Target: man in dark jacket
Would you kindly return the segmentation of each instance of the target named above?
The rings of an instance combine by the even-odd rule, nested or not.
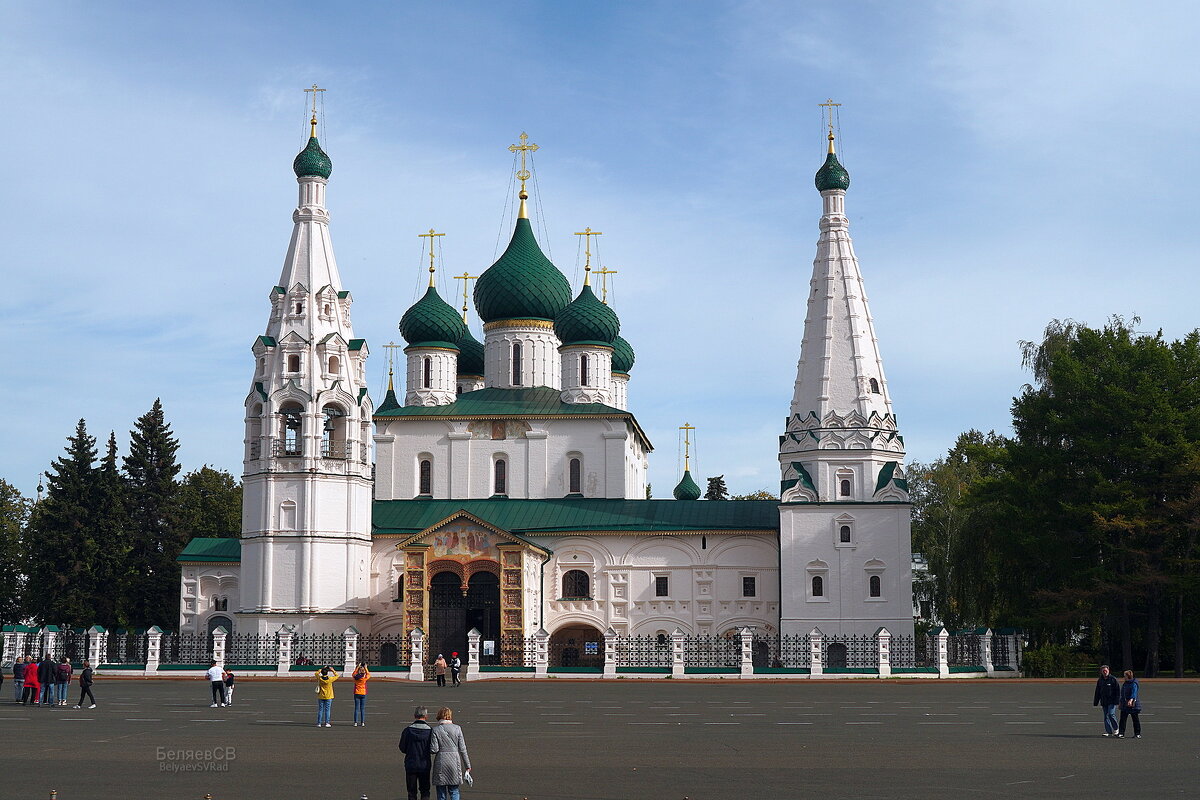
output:
[[[15,660],[13,667],[13,677],[15,696],[16,703],[21,703],[22,697],[26,664],[24,657],[18,656]]]
[[[414,722],[403,731],[398,748],[406,755],[404,763],[408,796],[408,800],[429,800],[431,787],[430,778],[431,767],[430,744],[433,729],[427,722],[427,707],[417,707],[414,712]]]
[[[1116,714],[1116,709],[1121,697],[1121,686],[1112,674],[1108,665],[1103,665],[1100,671],[1100,675],[1097,681],[1094,694],[1094,706],[1099,706],[1103,709],[1104,732],[1103,736],[1110,737],[1117,733],[1118,725]]]
[[[57,665],[48,652],[38,664],[38,678],[41,685],[41,693],[39,701],[43,705],[55,706],[56,694],[55,684],[57,673]]]

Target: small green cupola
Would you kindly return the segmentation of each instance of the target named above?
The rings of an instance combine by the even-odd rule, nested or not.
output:
[[[841,164],[836,155],[834,144],[834,135],[831,129],[828,136],[829,148],[826,160],[822,167],[818,170],[815,176],[815,185],[819,192],[830,190],[847,190],[850,184],[850,178],[848,172]]]
[[[619,336],[620,324],[615,312],[595,296],[589,283],[585,282],[580,294],[556,316],[554,324],[555,332],[563,345],[595,345],[611,347]]]
[[[469,329],[464,326],[464,333],[457,343],[459,350],[457,365],[457,375],[462,376],[482,377],[484,373],[484,346],[474,338]]]
[[[612,371],[617,374],[628,375],[635,361],[635,354],[630,344],[622,336],[617,336],[613,342],[612,367]]]
[[[415,304],[405,312],[399,323],[400,333],[410,347],[434,347],[457,350],[466,332],[466,327],[456,311],[439,296],[434,286],[430,285],[425,295]]]
[[[306,147],[294,158],[293,169],[297,178],[318,177],[325,179],[329,179],[332,169],[332,164],[331,160],[321,147],[316,135],[317,118],[314,110],[314,115],[310,121],[311,129],[310,138]]]
[[[393,375],[392,369],[389,365],[389,377],[388,388],[383,401],[379,407],[375,409],[376,413],[390,411],[401,408],[401,405],[394,390]]]
[[[685,470],[682,478],[673,491],[673,495],[676,500],[698,500],[701,496],[701,491],[699,487],[690,475],[690,470]]]

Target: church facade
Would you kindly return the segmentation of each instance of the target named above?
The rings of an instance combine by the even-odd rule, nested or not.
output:
[[[182,553],[180,630],[273,633],[285,624],[302,633],[340,633],[351,626],[363,633],[428,635],[430,652],[466,651],[466,632],[479,629],[486,653],[499,655],[540,631],[585,652],[607,632],[662,641],[674,631],[703,636],[727,636],[746,625],[767,633],[869,635],[884,626],[896,636],[913,633],[909,516],[904,453],[844,209],[849,177],[834,152],[832,131],[826,161],[815,177],[822,209],[795,386],[780,444],[781,501],[705,501],[687,469],[670,500],[645,499],[651,443],[629,407],[635,351],[621,335],[618,315],[585,284],[577,291],[541,251],[528,218],[523,178],[518,216],[507,250],[478,278],[473,299],[483,325],[483,342],[474,338],[461,315],[439,296],[433,283],[398,323],[406,345],[403,391],[390,387],[377,407],[367,392],[365,365],[369,350],[351,327],[352,297],[342,283],[331,242],[325,195],[333,165],[316,138],[315,118],[312,137],[293,163],[300,193],[282,276],[270,290],[267,330],[253,342],[254,372],[245,401],[244,502],[241,540],[194,539]]]

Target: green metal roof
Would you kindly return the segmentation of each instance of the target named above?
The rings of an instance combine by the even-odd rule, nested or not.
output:
[[[257,341],[268,347],[276,347],[276,341],[273,337],[265,335],[260,335],[257,339]]]
[[[503,530],[526,536],[599,531],[623,531],[634,532],[753,530],[771,534],[779,529],[778,501],[681,502],[670,500],[638,500],[583,498],[560,498],[541,500],[512,499],[460,500],[426,499],[375,501],[373,505],[373,527],[376,534],[410,535],[426,529],[462,510]]]
[[[362,338],[355,338],[348,341],[348,349],[351,351],[357,351],[362,349],[366,342],[366,340]]]
[[[630,344],[622,336],[617,336],[613,342],[612,371],[616,373],[627,374],[630,372],[635,360],[634,352]]]
[[[485,356],[484,345],[474,338],[469,329],[464,326],[464,333],[457,343],[459,350],[459,354],[457,362],[457,375],[463,375],[480,376],[484,375],[484,366]]]
[[[223,562],[238,563],[241,559],[241,540],[237,538],[192,538],[176,560],[183,563],[194,562]]]
[[[834,189],[847,190],[850,184],[850,178],[848,172],[840,163],[835,153],[830,151],[825,162],[815,175],[815,185],[819,192]]]
[[[673,491],[673,495],[676,500],[685,501],[691,501],[698,500],[701,496],[702,492],[691,476],[690,471],[685,470],[682,478]]]
[[[306,147],[294,159],[293,168],[297,177],[319,177],[328,179],[332,170],[332,163],[330,159],[320,146],[317,138],[313,136],[309,140]]]
[[[465,326],[457,311],[447,304],[439,295],[434,287],[430,286],[424,296],[405,312],[400,321],[399,328],[401,335],[411,347],[430,346],[458,350],[457,342],[463,337]]]
[[[618,335],[620,327],[618,318],[611,308],[596,298],[590,286],[585,285],[576,299],[572,302],[556,316],[554,326],[556,334],[564,345],[586,343],[595,343],[612,346]]]
[[[480,276],[474,290],[475,308],[484,322],[508,319],[531,319],[553,320],[571,301],[571,289],[568,281],[540,250],[528,219],[519,218],[508,246],[499,259]]]

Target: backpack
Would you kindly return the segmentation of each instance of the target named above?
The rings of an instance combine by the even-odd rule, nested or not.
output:
[[[72,672],[72,666],[68,663],[62,663],[58,665],[58,682],[62,683],[69,682],[70,676]]]

